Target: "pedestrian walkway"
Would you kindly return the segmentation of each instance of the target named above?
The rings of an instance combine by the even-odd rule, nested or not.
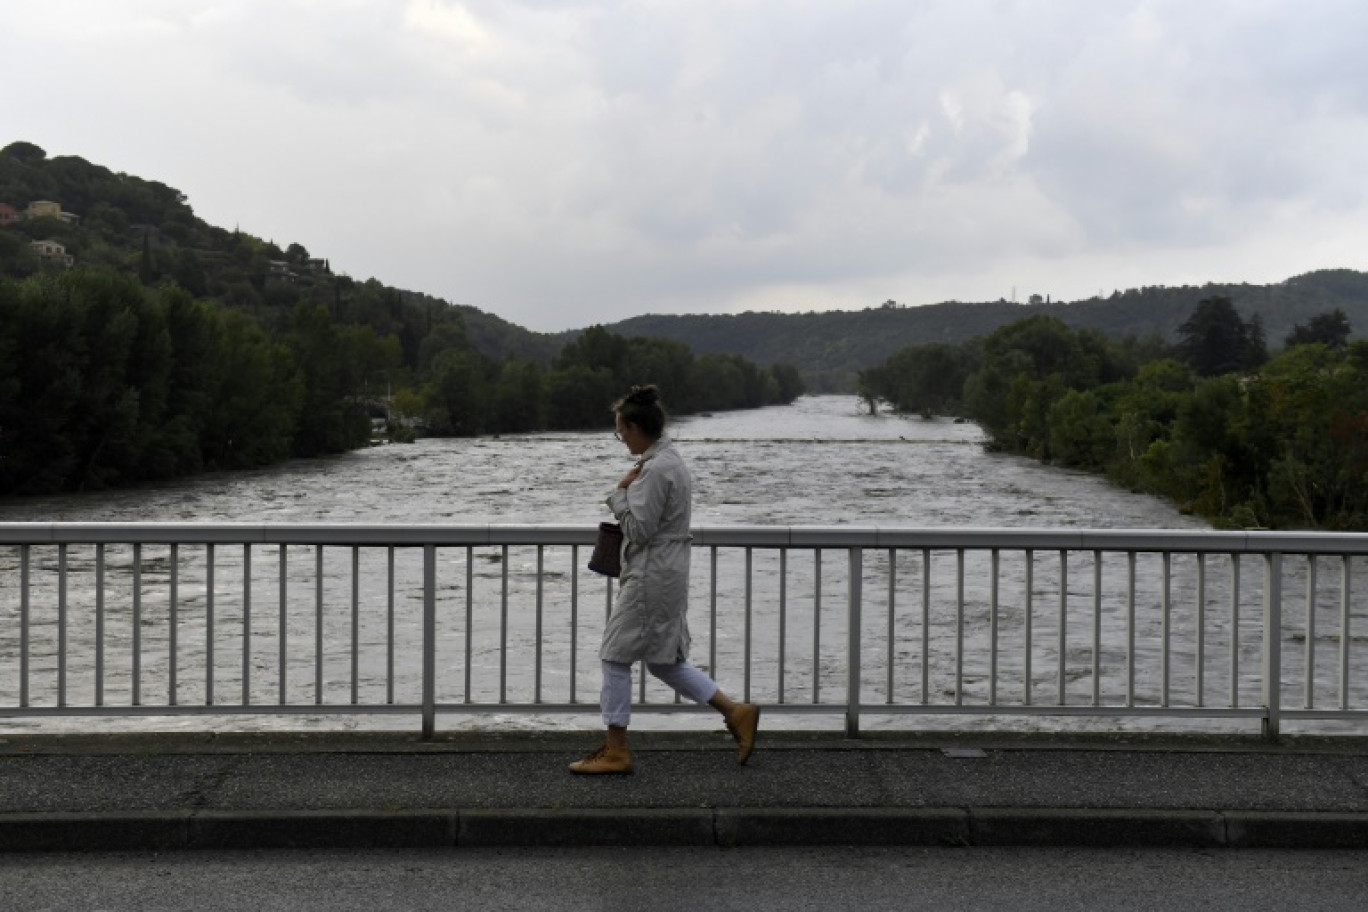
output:
[[[4,851],[268,847],[553,846],[628,845],[1042,845],[1368,848],[1368,738],[1293,739],[1274,746],[1255,739],[1188,737],[867,736],[854,741],[827,734],[764,732],[749,766],[737,766],[731,741],[720,732],[634,733],[635,775],[577,778],[565,766],[596,744],[597,734],[451,734],[426,742],[403,734],[300,734],[44,736],[0,733],[0,849]]]

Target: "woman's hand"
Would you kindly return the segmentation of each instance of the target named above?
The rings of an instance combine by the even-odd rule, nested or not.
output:
[[[617,488],[626,488],[639,477],[642,469],[641,465],[637,464],[622,477],[618,483]]]

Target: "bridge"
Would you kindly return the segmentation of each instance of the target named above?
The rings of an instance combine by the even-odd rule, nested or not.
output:
[[[571,776],[564,767],[597,739],[597,645],[614,584],[585,570],[595,532],[581,527],[0,523],[0,850],[643,845],[1039,845],[1365,848],[1368,844],[1368,687],[1359,604],[1368,536],[1257,532],[696,527],[692,585],[693,657],[734,693],[767,705],[760,752],[743,768],[716,722],[640,675],[637,713],[661,730],[633,732],[636,775],[612,782]]]

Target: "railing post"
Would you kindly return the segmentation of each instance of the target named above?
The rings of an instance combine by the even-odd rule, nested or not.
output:
[[[862,670],[861,665],[862,644],[861,640],[862,620],[862,548],[852,546],[849,550],[848,593],[848,662],[846,728],[846,736],[850,738],[860,737],[859,714]]]
[[[423,569],[423,622],[422,645],[422,740],[431,740],[435,733],[436,623],[436,546],[428,543],[424,546]]]
[[[1264,602],[1264,623],[1263,701],[1265,712],[1262,728],[1263,737],[1274,742],[1279,739],[1282,674],[1281,661],[1281,621],[1282,553],[1270,552],[1265,557]]]

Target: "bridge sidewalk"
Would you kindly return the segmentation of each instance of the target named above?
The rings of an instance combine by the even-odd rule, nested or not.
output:
[[[1290,739],[1277,746],[1250,739],[1126,737],[868,736],[854,741],[827,734],[765,732],[749,766],[738,767],[730,741],[720,732],[634,734],[635,776],[575,777],[565,766],[597,743],[595,734],[445,734],[430,742],[395,733],[38,736],[0,733],[0,851],[324,846],[775,845],[805,844],[1231,846],[1368,848],[1368,739]]]

